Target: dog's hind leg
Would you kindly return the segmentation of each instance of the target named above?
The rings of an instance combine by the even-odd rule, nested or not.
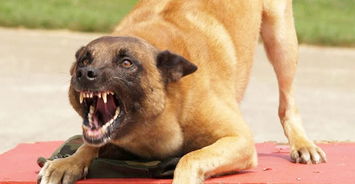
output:
[[[298,57],[298,46],[292,11],[292,0],[264,0],[263,17],[263,21],[261,29],[261,34],[268,57],[275,71],[278,80],[279,90],[279,117],[284,130],[284,132],[289,141],[291,148],[291,158],[294,162],[301,163],[318,163],[326,161],[325,153],[311,141],[310,141],[305,132],[302,123],[301,118],[297,109],[292,92],[292,85],[295,74]]]

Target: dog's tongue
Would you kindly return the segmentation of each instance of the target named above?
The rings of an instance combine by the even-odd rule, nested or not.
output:
[[[98,98],[97,101],[95,109],[95,111],[93,119],[95,123],[95,124],[98,123],[97,125],[103,126],[101,125],[103,125],[109,121],[114,117],[115,113],[117,107],[114,100],[114,96],[112,95],[108,95],[107,97],[107,101],[105,104],[102,98]]]

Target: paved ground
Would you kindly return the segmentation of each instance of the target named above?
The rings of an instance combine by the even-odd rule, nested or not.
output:
[[[73,111],[67,100],[67,89],[70,78],[68,72],[70,66],[74,59],[74,53],[80,46],[101,35],[95,34],[86,34],[61,31],[43,31],[4,29],[0,27],[0,99],[1,103],[0,110],[0,153],[13,147],[20,142],[29,142],[51,140],[63,140],[72,135],[80,133],[81,120]],[[295,95],[303,117],[306,130],[311,138],[315,140],[344,141],[355,141],[354,127],[355,129],[355,49],[326,48],[306,46],[300,46],[300,58]],[[278,98],[276,81],[271,67],[266,60],[262,47],[258,46],[252,79],[242,106],[245,118],[253,129],[256,141],[260,142],[267,141],[286,141],[277,117],[277,108]]]

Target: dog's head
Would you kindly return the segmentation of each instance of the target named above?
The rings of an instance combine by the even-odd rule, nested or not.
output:
[[[147,120],[156,117],[164,111],[166,99],[166,87],[169,83],[178,81],[182,77],[196,71],[197,67],[182,57],[168,51],[160,51],[141,39],[130,37],[101,37],[91,42],[86,46],[79,49],[76,54],[76,60],[71,69],[71,83],[69,91],[69,96],[71,104],[83,119],[83,136],[86,142],[93,145],[103,145],[111,139],[116,139],[118,130],[129,125],[131,123],[136,123],[142,120]]]

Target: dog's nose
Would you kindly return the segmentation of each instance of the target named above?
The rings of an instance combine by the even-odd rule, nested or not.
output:
[[[81,68],[77,70],[76,76],[78,80],[83,80],[94,81],[96,79],[97,75],[97,70],[93,68],[85,67],[83,68]]]

